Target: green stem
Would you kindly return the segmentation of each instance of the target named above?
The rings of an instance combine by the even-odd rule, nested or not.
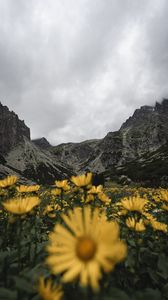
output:
[[[8,263],[8,257],[5,257],[4,262],[3,274],[4,280],[4,285],[7,289],[7,284],[8,286],[7,282],[8,282],[7,278],[8,276],[7,275],[8,271],[7,273]]]
[[[60,193],[61,201],[61,211],[63,208],[63,202],[62,204],[63,198],[63,190],[61,188],[61,195]]]
[[[18,229],[17,240],[18,256],[18,272],[20,272],[21,268],[21,248],[22,232],[22,222],[19,216],[18,221]]]
[[[84,195],[84,201],[86,204],[87,195],[87,191],[85,187],[83,187]]]
[[[135,236],[136,250],[136,262],[135,267],[136,265],[136,271],[138,271],[139,265],[139,248],[138,239],[139,241],[138,233],[135,232]]]
[[[35,215],[35,220],[34,224],[35,228],[35,235],[34,239],[35,243],[34,256],[34,261],[33,262],[35,265],[36,261],[37,247],[37,218]]]

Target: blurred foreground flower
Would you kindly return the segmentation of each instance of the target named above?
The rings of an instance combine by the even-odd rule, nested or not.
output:
[[[62,298],[63,292],[60,286],[58,286],[54,285],[50,279],[45,282],[44,277],[40,277],[39,281],[38,290],[39,294],[43,300],[60,300]]]
[[[94,290],[98,290],[99,286],[98,282],[102,275],[102,269],[106,272],[113,270],[115,264],[123,260],[127,253],[127,248],[124,242],[119,240],[119,225],[115,222],[108,222],[105,217],[105,214],[98,209],[95,209],[92,214],[91,207],[84,207],[83,212],[81,208],[76,208],[72,211],[69,211],[68,215],[61,215],[68,229],[59,224],[55,225],[54,231],[50,233],[49,238],[50,243],[47,248],[49,255],[46,261],[50,268],[53,274],[63,273],[62,280],[64,282],[69,282],[79,278],[81,286],[86,286],[90,284]]]
[[[5,179],[1,180],[0,181],[0,186],[1,188],[5,188],[13,185],[16,183],[18,178],[16,177],[18,176],[7,176]]]
[[[84,174],[77,176],[73,176],[71,177],[71,181],[77,186],[79,187],[83,187],[88,185],[91,184],[92,178],[92,173],[86,173],[88,174]]]
[[[29,212],[36,206],[40,203],[40,199],[37,197],[27,197],[25,198],[15,198],[8,200],[7,201],[2,203],[2,204],[7,211],[12,213],[15,214],[24,214]]]

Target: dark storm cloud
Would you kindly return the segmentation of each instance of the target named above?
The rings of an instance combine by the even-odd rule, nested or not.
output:
[[[168,96],[167,74],[168,70],[168,56],[167,52],[168,40],[168,28],[167,24],[168,4],[167,0],[95,0],[91,1],[87,0],[42,0],[30,1],[18,0],[0,0],[0,97],[3,103],[16,112],[31,128],[33,138],[45,135],[54,144],[69,141],[79,141],[85,139],[102,137],[109,131],[117,130],[125,119],[138,107],[145,104],[152,104],[163,97]]]

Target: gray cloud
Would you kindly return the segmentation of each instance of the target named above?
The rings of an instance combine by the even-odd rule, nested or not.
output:
[[[43,136],[47,137],[52,144],[71,141],[80,141],[85,139],[102,137],[109,131],[117,130],[125,119],[130,116],[137,107],[146,104],[154,105],[155,101],[168,96],[167,74],[168,70],[168,56],[167,52],[168,40],[168,28],[167,24],[168,4],[166,0],[95,0],[91,1],[87,0],[48,0],[27,1],[21,0],[16,1],[10,0],[0,1],[0,97],[2,102],[7,105],[19,115],[31,129],[32,138]]]

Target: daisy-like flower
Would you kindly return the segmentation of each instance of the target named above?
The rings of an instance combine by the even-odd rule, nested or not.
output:
[[[149,202],[147,199],[142,198],[134,196],[132,197],[122,199],[120,203],[117,204],[121,207],[122,210],[126,210],[127,212],[130,211],[136,211],[140,213],[143,213],[146,209],[146,207]]]
[[[23,198],[14,198],[6,201],[2,203],[2,204],[7,211],[11,213],[21,215],[21,214],[25,214],[31,211],[35,206],[39,205],[40,201],[41,200],[37,197],[27,197]]]
[[[102,192],[97,194],[99,195],[98,196],[99,200],[103,202],[103,203],[110,204],[111,200],[107,195]]]
[[[145,224],[148,224],[152,221],[156,221],[156,218],[149,213],[147,212],[143,212],[143,216],[145,216],[146,220],[144,220]]]
[[[57,286],[52,283],[51,279],[47,279],[49,280],[45,281],[44,277],[41,276],[39,279],[38,290],[38,292],[40,296],[43,300],[61,300],[62,296],[63,296],[63,292],[61,288],[61,286]]]
[[[92,177],[92,173],[85,173],[87,174],[83,174],[78,176],[73,176],[72,175],[71,180],[76,186],[80,187],[84,187],[89,185],[90,183],[91,185]]]
[[[145,229],[146,229],[144,224],[143,219],[141,219],[138,221],[134,220],[136,219],[132,217],[129,217],[128,219],[127,217],[126,224],[129,228],[139,232],[145,231]]]
[[[62,282],[69,282],[79,278],[81,286],[86,286],[90,284],[94,290],[99,290],[98,280],[103,276],[101,270],[108,272],[114,268],[115,264],[123,260],[127,253],[127,248],[124,242],[119,239],[119,225],[115,222],[108,222],[105,217],[105,214],[98,209],[96,209],[92,212],[90,207],[84,207],[84,209],[76,208],[72,211],[69,211],[68,215],[63,214],[62,217],[67,227],[67,228],[60,224],[56,224],[53,232],[50,233],[49,238],[50,243],[47,248],[48,253],[49,255],[46,261],[47,264],[50,268],[53,274],[57,274],[62,273]]]
[[[44,215],[48,214],[53,213],[56,211],[60,210],[61,208],[59,204],[49,204],[44,208],[43,215]]]
[[[156,230],[166,232],[164,233],[168,232],[168,228],[167,224],[163,223],[160,222],[156,220],[152,220],[151,223],[153,229]]]
[[[161,208],[164,210],[168,211],[168,205],[163,204]]]
[[[37,192],[40,188],[40,186],[38,185],[27,186],[25,185],[19,185],[21,186],[17,186],[16,188],[19,193],[24,193],[33,192]]]
[[[86,199],[86,203],[88,203],[94,201],[95,198],[93,194],[88,194],[90,195],[87,195]],[[82,198],[82,202],[85,202],[84,197]]]
[[[5,179],[1,180],[0,181],[0,186],[1,188],[5,188],[13,185],[16,183],[18,178],[16,177],[18,176],[7,176]]]
[[[56,180],[55,183],[56,187],[65,191],[71,190],[70,189],[70,185],[68,184],[68,180],[61,180],[63,181]]]
[[[57,188],[56,188],[52,190],[51,193],[51,194],[55,196],[59,196],[61,193],[61,189]]]
[[[97,194],[102,192],[103,188],[103,186],[101,185],[97,186],[92,186],[91,189],[86,193],[91,194]]]
[[[168,190],[166,189],[159,189],[159,190],[158,194],[161,201],[163,201],[168,202]]]

